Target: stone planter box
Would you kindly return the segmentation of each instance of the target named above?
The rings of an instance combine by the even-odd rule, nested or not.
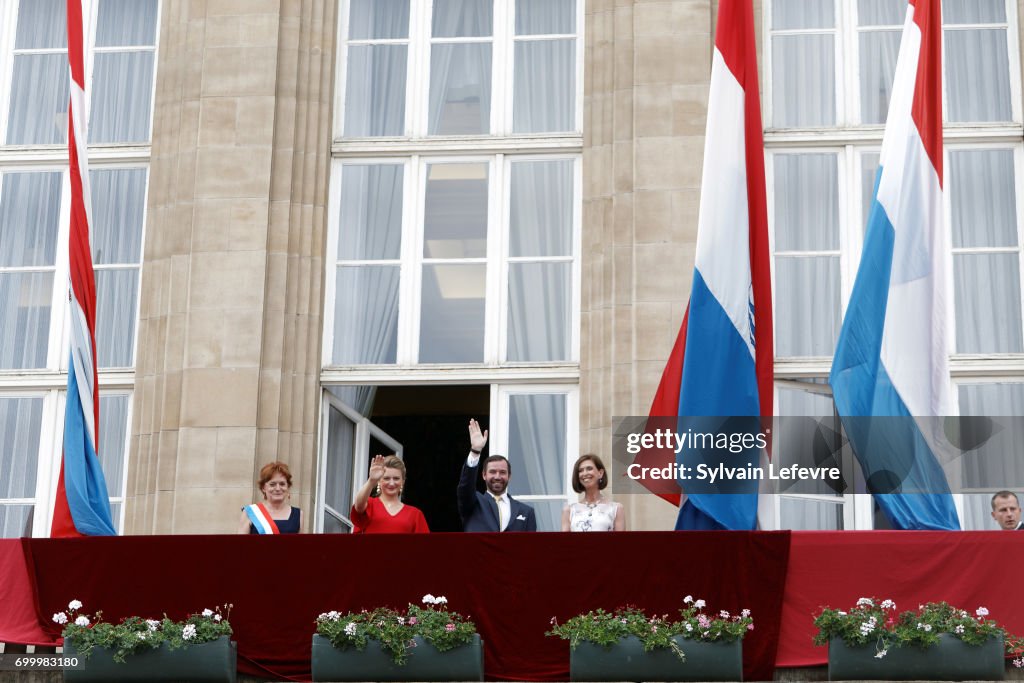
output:
[[[313,681],[483,681],[483,643],[479,635],[475,634],[471,643],[441,653],[418,636],[414,638],[417,646],[410,650],[407,662],[401,666],[394,663],[390,653],[382,648],[378,642],[371,640],[363,651],[335,648],[328,639],[319,635],[313,635],[311,664]]]
[[[125,663],[114,662],[111,650],[95,647],[87,659],[81,658],[72,644],[65,643],[64,656],[78,657],[85,664],[83,669],[68,669],[64,671],[64,680],[68,682],[93,682],[112,683],[138,681],[185,682],[213,682],[234,683],[237,679],[237,644],[224,635],[217,640],[172,650],[163,642],[159,648],[147,650],[128,656]]]
[[[686,656],[685,661],[680,660],[675,653],[668,649],[657,649],[645,653],[641,641],[634,636],[628,636],[609,648],[591,643],[580,643],[570,654],[570,681],[742,681],[742,641],[728,642],[707,642],[688,640],[676,635],[675,640]]]
[[[940,634],[938,643],[927,649],[912,647],[896,647],[889,649],[885,657],[877,659],[875,644],[850,648],[841,639],[833,638],[829,643],[829,680],[930,680],[953,681],[978,680],[1003,680],[1005,673],[1004,648],[1003,639],[991,639],[978,646],[969,645],[949,634]]]

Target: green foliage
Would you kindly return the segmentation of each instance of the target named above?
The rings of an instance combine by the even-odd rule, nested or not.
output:
[[[635,636],[642,642],[645,652],[657,649],[671,649],[681,660],[685,660],[684,654],[675,641],[675,635],[689,640],[714,641],[733,641],[742,639],[748,631],[753,630],[753,623],[748,610],[743,610],[739,616],[722,611],[716,617],[703,613],[705,605],[703,600],[695,601],[687,595],[684,608],[680,610],[680,619],[675,621],[669,619],[669,615],[648,617],[642,610],[634,606],[621,607],[610,613],[599,609],[575,616],[560,624],[553,617],[551,621],[552,627],[547,635],[566,639],[574,650],[581,642],[589,642],[607,648],[628,636]]]
[[[425,608],[411,604],[403,611],[385,607],[342,614],[336,611],[319,614],[316,623],[316,633],[328,639],[336,648],[343,649],[354,648],[359,651],[363,651],[371,639],[379,642],[382,648],[390,653],[394,662],[399,665],[405,664],[415,643],[414,638],[418,636],[441,652],[470,643],[477,632],[474,623],[458,613],[439,606],[448,603],[443,596],[436,598],[429,595],[424,597]]]
[[[164,615],[162,620],[146,619],[136,616],[128,617],[115,624],[102,621],[102,611],[92,616],[81,612],[81,603],[73,599],[67,611],[55,613],[52,620],[65,625],[62,635],[66,643],[71,643],[82,657],[88,659],[96,646],[110,650],[114,661],[124,663],[127,656],[148,649],[156,649],[164,642],[172,649],[213,641],[222,636],[232,636],[232,629],[227,617],[230,613],[231,605],[225,605],[223,614],[220,607],[189,615],[184,621],[176,622]]]
[[[847,646],[863,646],[875,644],[877,658],[884,657],[890,648],[912,646],[925,649],[938,642],[940,634],[947,633],[971,645],[979,645],[992,638],[1002,638],[1007,654],[1015,655],[1021,652],[1021,641],[992,620],[985,618],[989,611],[983,607],[978,608],[974,615],[943,602],[920,604],[917,609],[897,613],[895,603],[888,599],[880,601],[875,598],[862,598],[847,611],[824,608],[814,621],[818,631],[814,638],[814,644],[825,645],[833,638],[840,638]]]

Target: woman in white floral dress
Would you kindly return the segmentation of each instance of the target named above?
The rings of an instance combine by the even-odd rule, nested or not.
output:
[[[622,505],[605,497],[602,492],[607,485],[607,475],[602,461],[597,455],[587,454],[579,457],[574,465],[572,482],[573,488],[577,493],[584,493],[583,500],[564,507],[562,519],[562,531],[626,531],[625,512]]]

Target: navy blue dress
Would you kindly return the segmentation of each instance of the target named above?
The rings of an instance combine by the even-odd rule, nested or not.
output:
[[[290,515],[287,520],[274,520],[281,534],[292,534],[299,533],[300,519],[300,508],[292,506]],[[259,533],[250,522],[249,529],[249,534],[255,534]]]

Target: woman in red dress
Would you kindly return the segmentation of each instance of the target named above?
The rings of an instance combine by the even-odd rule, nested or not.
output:
[[[429,528],[423,514],[418,508],[403,503],[400,498],[405,481],[406,469],[403,461],[395,455],[388,456],[376,455],[371,463],[367,480],[357,493],[352,508],[351,518],[354,525],[354,533],[429,533]],[[370,497],[371,492],[376,489],[379,497]]]

